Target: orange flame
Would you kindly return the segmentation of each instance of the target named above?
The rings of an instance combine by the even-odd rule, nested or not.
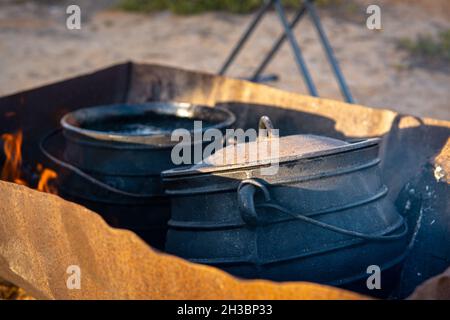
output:
[[[49,193],[56,194],[57,192],[56,188],[50,185],[49,186],[49,181],[57,178],[57,175],[55,171],[47,168],[43,170],[38,183],[37,190],[43,192]]]
[[[22,176],[22,154],[21,150],[23,139],[22,131],[19,131],[15,134],[6,133],[2,135],[1,138],[4,142],[4,152],[6,159],[1,172],[0,179],[27,186],[29,185],[26,180]],[[37,165],[37,170],[40,175],[39,181],[37,185],[37,190],[44,192],[56,194],[57,192],[56,188],[50,185],[49,182],[57,178],[57,173],[50,169],[45,168],[40,164]]]
[[[21,171],[22,159],[21,148],[23,136],[21,130],[15,134],[3,134],[1,137],[4,142],[4,151],[6,158],[4,165],[1,172],[1,179],[4,180],[14,182],[18,184],[26,185],[26,183],[21,177]]]

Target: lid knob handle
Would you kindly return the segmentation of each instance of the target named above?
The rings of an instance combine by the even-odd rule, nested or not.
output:
[[[261,138],[266,138],[266,137],[265,133],[269,139],[273,137],[273,131],[272,131],[274,128],[272,123],[269,117],[267,116],[262,116],[259,121],[259,130],[258,137]]]

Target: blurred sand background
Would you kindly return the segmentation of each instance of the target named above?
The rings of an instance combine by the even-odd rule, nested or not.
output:
[[[239,15],[221,12],[216,12],[187,16],[180,16],[167,12],[143,14],[125,12],[115,9],[115,0],[38,1],[0,0],[0,96],[5,95],[92,71],[112,64],[131,60],[150,63],[158,63],[214,73],[218,71],[237,40],[251,19],[253,15]],[[405,37],[414,38],[421,34],[433,35],[450,28],[450,1],[446,0],[411,0],[379,1],[354,0],[350,11],[347,6],[322,8],[318,11],[347,81],[357,103],[373,107],[389,108],[404,113],[450,120],[450,69],[448,62],[430,63],[419,63],[412,61],[409,53],[398,48],[398,40]],[[311,20],[307,17],[294,29],[321,97],[342,99]],[[263,21],[227,75],[237,77],[246,77],[250,75],[281,32],[280,22],[272,11]],[[287,90],[308,94],[298,71],[289,46],[285,44],[270,65],[266,73],[275,73],[280,77],[279,81],[267,84]],[[82,30],[67,30],[65,9],[68,3],[80,4],[82,12]],[[382,11],[382,31],[367,30],[365,22],[367,17],[365,10],[368,4],[379,4]]]

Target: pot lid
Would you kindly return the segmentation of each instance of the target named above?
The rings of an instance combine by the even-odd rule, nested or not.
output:
[[[293,135],[281,137],[278,136],[278,130],[274,130],[271,120],[266,116],[262,116],[259,122],[259,129],[258,136],[254,141],[243,143],[238,143],[226,146],[208,157],[201,163],[193,167],[206,167],[229,166],[267,163],[274,160],[281,161],[284,159],[297,158],[309,154],[333,150],[350,144],[341,140],[311,134]]]

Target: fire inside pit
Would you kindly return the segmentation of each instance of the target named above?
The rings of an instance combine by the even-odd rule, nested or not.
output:
[[[6,181],[13,182],[22,185],[28,186],[42,192],[57,194],[57,188],[54,183],[57,178],[57,173],[53,170],[44,167],[42,164],[38,163],[34,169],[28,165],[23,163],[22,152],[23,134],[21,130],[17,132],[4,134],[0,137],[3,141],[3,148],[5,159],[1,173],[0,179]]]

